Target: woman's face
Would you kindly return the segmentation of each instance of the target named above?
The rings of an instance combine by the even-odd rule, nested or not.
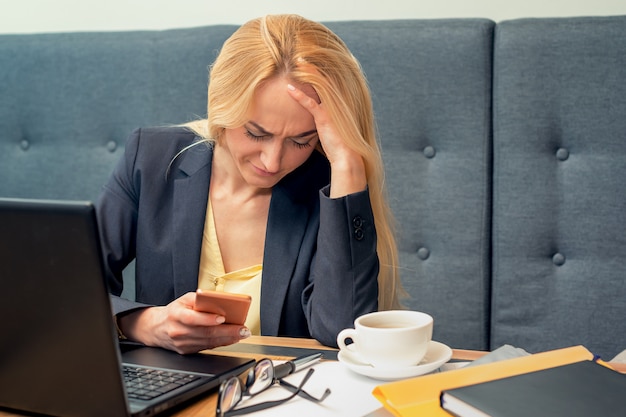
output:
[[[290,81],[282,77],[267,80],[255,93],[248,121],[242,127],[225,130],[222,143],[232,158],[234,165],[244,181],[249,185],[261,188],[271,188],[287,175],[306,161],[317,145],[318,137],[313,116],[287,93],[287,85]],[[309,85],[294,84],[309,95],[317,99],[314,89]]]

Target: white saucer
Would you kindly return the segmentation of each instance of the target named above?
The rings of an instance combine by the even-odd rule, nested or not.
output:
[[[426,374],[435,370],[448,361],[449,361],[452,355],[452,349],[440,342],[430,341],[425,357],[419,365],[396,369],[376,368],[358,361],[349,350],[340,350],[338,353],[338,361],[344,364],[352,371],[371,378],[388,381],[413,377]]]

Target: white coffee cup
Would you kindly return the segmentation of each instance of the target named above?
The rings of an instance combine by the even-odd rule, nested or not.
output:
[[[360,361],[378,368],[403,368],[418,365],[425,355],[432,337],[433,325],[433,318],[426,313],[406,310],[390,310],[370,313],[357,318],[354,323],[354,328],[343,329],[338,335],[337,340],[339,348],[346,351]],[[354,342],[346,346],[346,339],[350,339]]]

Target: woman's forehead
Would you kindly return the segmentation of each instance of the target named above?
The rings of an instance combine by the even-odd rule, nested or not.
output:
[[[248,116],[248,122],[253,122],[258,126],[262,127],[266,132],[277,135],[296,135],[315,129],[315,123],[313,117],[310,112],[299,104],[288,92],[287,85],[291,82],[284,78],[279,78],[268,81],[261,86],[255,93],[251,107]],[[303,91],[307,94],[312,94],[316,97],[315,91],[310,85],[293,83],[299,88],[309,88]]]

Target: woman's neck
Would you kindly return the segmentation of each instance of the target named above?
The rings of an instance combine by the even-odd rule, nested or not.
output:
[[[261,188],[248,184],[242,176],[234,162],[230,153],[222,146],[216,143],[214,149],[211,178],[211,197],[216,199],[225,198],[235,199],[245,201],[262,197],[266,197],[271,195],[271,189],[267,189]]]

